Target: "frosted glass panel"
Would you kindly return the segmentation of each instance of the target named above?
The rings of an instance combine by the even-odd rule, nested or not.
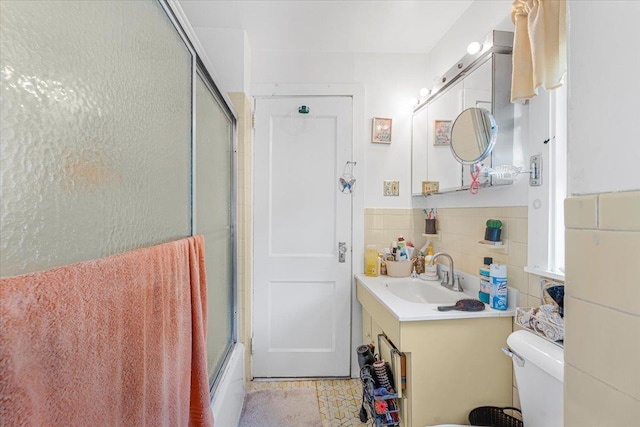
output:
[[[190,235],[191,55],[157,1],[4,1],[0,1],[0,45],[1,115],[0,120],[1,224],[0,276],[16,275],[95,258],[176,239]]]
[[[205,236],[205,263],[207,272],[208,318],[207,352],[209,375],[213,375],[222,364],[227,349],[233,341],[232,325],[233,313],[233,257],[231,204],[232,200],[232,124],[199,75],[196,80],[196,134],[195,193],[194,232]]]

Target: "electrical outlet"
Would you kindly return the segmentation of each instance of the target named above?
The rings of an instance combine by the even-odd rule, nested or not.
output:
[[[393,181],[385,180],[384,183],[383,195],[386,196],[399,196],[399,181]]]

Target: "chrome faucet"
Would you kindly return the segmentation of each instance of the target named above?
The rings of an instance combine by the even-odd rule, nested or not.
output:
[[[451,290],[459,292],[464,292],[460,284],[460,276],[455,275],[454,268],[454,262],[451,256],[444,252],[439,252],[433,255],[429,263],[430,265],[434,265],[436,259],[442,256],[448,258],[449,262],[449,267],[450,271],[443,271],[443,279],[441,285]]]

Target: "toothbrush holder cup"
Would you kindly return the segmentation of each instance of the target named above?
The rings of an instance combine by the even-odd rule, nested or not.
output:
[[[434,218],[432,219],[425,219],[425,234],[437,234],[437,225],[436,221],[438,221]]]

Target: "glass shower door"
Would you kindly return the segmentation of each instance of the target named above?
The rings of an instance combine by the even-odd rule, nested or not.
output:
[[[0,2],[0,167],[1,175],[0,210],[0,276],[12,276],[102,257],[189,236],[191,231],[191,146],[192,54],[157,1],[4,1]]]
[[[198,73],[196,81],[195,175],[194,218],[194,233],[205,235],[205,262],[207,273],[208,326],[207,349],[208,365],[210,380],[215,381],[217,375],[231,346],[235,341],[234,324],[234,254],[235,194],[232,176],[234,171],[233,117],[223,108],[223,104],[212,87]]]

